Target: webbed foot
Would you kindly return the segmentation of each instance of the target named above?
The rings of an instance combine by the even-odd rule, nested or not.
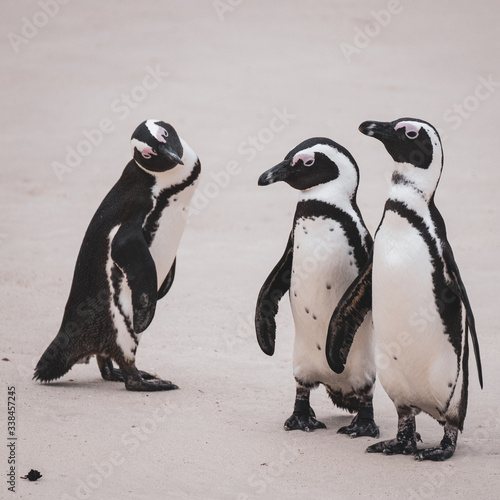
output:
[[[114,367],[111,358],[107,358],[103,356],[97,356],[97,363],[103,379],[112,382],[124,382],[125,380],[120,369]],[[137,370],[137,372],[142,379],[147,380],[159,380],[157,376],[147,372],[143,372],[142,370]]]
[[[337,433],[350,435],[351,439],[362,436],[377,437],[379,436],[379,429],[374,420],[374,415],[371,397],[369,399],[360,401],[358,411],[351,423],[347,426],[341,427],[337,432]]]
[[[102,356],[97,356],[97,360],[101,375],[103,379],[109,381],[113,381],[124,382],[124,378],[120,369],[114,367],[111,358],[106,357]],[[151,380],[158,379],[158,377],[147,372],[141,370],[137,370],[137,372],[142,379],[147,380]]]
[[[439,447],[418,450],[415,454],[415,459],[419,461],[427,460],[438,461],[442,461],[448,459],[454,454],[458,437],[458,427],[447,423],[445,423],[444,436]]]
[[[421,440],[420,436],[415,430],[415,416],[411,408],[405,406],[397,408],[398,414],[398,430],[396,438],[391,440],[382,441],[370,446],[366,449],[366,453],[383,453],[387,455],[402,454],[413,454],[418,451],[416,443]]]
[[[370,446],[366,449],[366,453],[383,453],[387,455],[402,454],[408,455],[409,454],[413,454],[417,451],[416,440],[405,441],[401,441],[396,438],[391,440],[382,441]]]
[[[178,389],[178,386],[169,381],[162,380],[154,375],[138,370],[133,362],[125,362],[120,365],[121,370],[113,369],[114,376],[121,376],[125,384],[126,389],[132,391],[144,391],[148,392],[159,391],[165,391]]]
[[[317,420],[316,420],[314,411],[310,406],[309,408],[310,411],[306,414],[307,413],[298,413],[294,412],[286,421],[284,425],[285,430],[289,431],[292,430],[301,430],[306,432],[310,432],[318,429],[322,429],[327,428],[325,424]]]
[[[111,358],[106,357],[102,356],[97,356],[97,361],[100,372],[103,379],[109,381],[115,381],[124,382],[124,380],[121,371],[117,368],[114,367]]]
[[[178,386],[169,381],[165,381],[160,379],[150,380],[145,380],[141,378],[138,379],[134,378],[125,381],[125,386],[127,390],[134,391],[143,391],[147,392],[160,391],[165,391],[178,389]]]
[[[293,414],[287,419],[284,425],[284,429],[288,431],[293,430],[301,430],[306,432],[310,432],[319,429],[326,428],[326,425],[315,418],[315,413],[310,404],[310,386],[304,385],[297,380],[296,395]]]
[[[342,427],[336,432],[342,434],[348,434],[352,438],[364,436],[375,437],[375,438],[379,437],[380,432],[378,427],[373,419],[364,419],[358,418],[358,414],[352,421],[348,426]]]

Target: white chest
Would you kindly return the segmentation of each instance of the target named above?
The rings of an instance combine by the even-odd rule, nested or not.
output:
[[[328,325],[334,310],[345,291],[357,275],[359,271],[355,261],[353,248],[349,244],[344,230],[340,222],[330,219],[315,218],[311,219],[299,219],[295,227],[294,238],[294,247],[290,293],[291,306],[295,325],[294,362],[294,376],[301,380],[313,383],[319,381],[339,390],[349,391],[353,387],[363,387],[370,383],[374,376],[373,348],[371,333],[371,315],[369,315],[359,330],[352,347],[348,363],[342,375],[335,374],[328,366],[324,350],[328,331]]]
[[[375,238],[373,268],[373,317],[377,356],[377,367],[382,385],[393,400],[424,407],[432,399],[437,387],[443,387],[443,394],[436,396],[439,401],[447,398],[447,383],[455,379],[457,363],[456,356],[444,330],[444,326],[438,311],[434,294],[433,275],[434,268],[428,247],[418,231],[405,219],[389,210]]]
[[[407,221],[391,210],[385,213],[384,221],[377,234],[374,246],[373,275],[373,304],[374,320],[376,324],[380,322],[385,326],[378,328],[381,340],[387,335],[393,336],[392,330],[406,330],[410,327],[409,318],[422,307],[435,309],[432,278],[433,268],[428,247],[418,231]]]
[[[339,222],[331,219],[317,218],[297,219],[294,234],[294,244],[290,298],[295,321],[311,323],[317,322],[321,330],[329,321],[334,309],[341,296],[357,274],[358,270],[353,254],[353,250],[348,243],[344,230]]]
[[[158,221],[158,227],[153,237],[150,247],[150,252],[156,266],[158,283],[158,288],[161,286],[170,269],[175,258],[180,241],[186,224],[189,211],[189,204],[196,187],[196,182],[169,199],[168,204],[163,210]]]
[[[309,218],[297,220],[294,233],[294,244],[290,298],[295,327],[294,361],[295,375],[305,378],[311,374],[323,380],[331,373],[326,363],[324,352],[329,321],[340,298],[356,275],[357,269],[354,259],[352,249],[348,244],[344,231],[340,223],[331,219]]]

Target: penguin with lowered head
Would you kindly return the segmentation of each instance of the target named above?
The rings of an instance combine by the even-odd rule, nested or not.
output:
[[[127,389],[134,391],[164,391],[178,388],[172,382],[159,379],[154,375],[138,370],[135,364],[136,351],[142,334],[153,320],[157,302],[167,294],[174,280],[177,249],[185,227],[190,200],[196,188],[200,171],[200,162],[196,154],[171,125],[160,120],[149,119],[140,124],[131,136],[133,158],[126,166],[120,178],[104,199],[92,219],[84,237],[77,260],[70,292],[59,332],[40,359],[35,370],[34,379],[46,382],[56,380],[68,372],[74,364],[87,362],[95,354],[102,377],[106,380],[124,382]]]

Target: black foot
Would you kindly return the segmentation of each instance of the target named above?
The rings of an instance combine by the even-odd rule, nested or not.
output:
[[[103,379],[109,381],[113,381],[124,382],[124,378],[120,369],[114,367],[112,362],[110,358],[106,358],[98,355],[97,359],[99,368]],[[147,380],[152,380],[159,378],[156,376],[140,370],[136,371],[142,379]]]
[[[127,363],[125,362],[120,365],[121,370],[114,369],[109,358],[98,358],[99,366],[104,378],[103,367],[105,364],[107,368],[114,376],[122,376],[126,389],[132,391],[145,391],[149,392],[156,391],[165,391],[178,389],[178,386],[169,381],[162,380],[155,376],[145,372],[137,370],[134,363],[132,362]]]
[[[455,451],[458,435],[458,428],[446,422],[444,432],[444,436],[439,447],[420,450],[415,453],[415,459],[419,461],[427,460],[438,461],[442,461],[452,457]]]
[[[379,429],[374,420],[372,419],[361,419],[356,416],[348,426],[342,427],[336,432],[342,434],[346,434],[353,438],[364,436],[374,437],[375,438],[379,437]]]
[[[142,379],[147,380],[161,380],[157,376],[141,370],[138,371],[138,372]]]
[[[420,435],[415,430],[415,416],[412,409],[403,405],[402,407],[397,407],[398,415],[398,431],[395,439],[379,442],[369,446],[366,450],[367,453],[383,453],[387,455],[402,454],[414,454],[417,450],[417,441],[421,441]]]
[[[111,358],[101,356],[97,356],[97,361],[100,372],[103,379],[109,381],[116,381],[123,382],[124,380],[120,370],[114,367]]]
[[[446,448],[444,449],[441,447],[435,447],[437,448],[432,448],[420,450],[414,454],[416,460],[420,461],[427,460],[438,461],[442,461],[447,459],[453,456],[455,449],[450,449]]]
[[[413,454],[417,451],[416,441],[412,440],[407,442],[396,439],[391,439],[393,440],[382,441],[368,447],[365,451],[368,453],[383,453],[387,455],[402,454],[408,455]]]
[[[322,429],[327,428],[325,424],[321,422],[316,420],[314,413],[311,415],[299,415],[294,413],[287,419],[284,425],[285,430],[289,431],[292,430],[300,430],[304,431],[309,432],[313,431],[317,429]]]
[[[160,380],[155,378],[155,380],[147,380],[135,378],[131,380],[130,379],[125,382],[125,386],[127,390],[134,391],[144,391],[148,392],[159,391],[165,391],[178,389],[178,386],[169,381]]]
[[[124,380],[120,370],[117,368],[112,367],[111,369],[106,369],[103,371],[101,371],[102,378],[105,380],[109,381],[113,381],[124,382]]]
[[[110,381],[115,381],[124,382],[124,379],[120,369],[116,368],[113,367],[109,372],[109,378],[108,378],[103,375],[103,379]],[[157,376],[141,370],[137,370],[142,379],[147,380],[154,380],[159,379]]]
[[[288,431],[293,430],[300,430],[308,432],[318,429],[326,428],[325,424],[316,420],[314,411],[310,405],[309,399],[311,390],[310,386],[305,386],[297,380],[296,396],[293,414],[287,419],[284,425],[284,429]]]

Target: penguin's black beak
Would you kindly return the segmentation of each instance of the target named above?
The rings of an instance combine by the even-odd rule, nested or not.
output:
[[[396,136],[395,130],[393,124],[390,122],[364,121],[359,127],[359,131],[368,136],[373,137],[382,141],[383,142],[386,140],[394,139]]]
[[[159,148],[160,152],[169,159],[176,163],[177,164],[183,165],[184,164],[182,160],[178,154],[167,147],[160,144]]]
[[[259,186],[263,186],[286,180],[290,172],[290,164],[289,160],[285,160],[265,172],[259,177],[258,184]]]

